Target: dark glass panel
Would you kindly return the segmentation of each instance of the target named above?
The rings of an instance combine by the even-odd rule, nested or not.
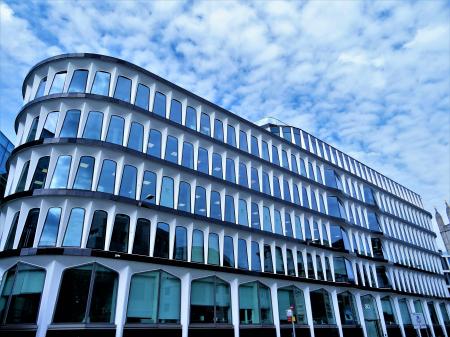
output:
[[[173,257],[176,261],[177,260],[187,261],[187,232],[186,228],[181,226],[177,226],[175,230],[175,244]]]
[[[109,250],[112,251],[127,253],[128,251],[128,239],[130,223],[130,219],[129,216],[122,214],[116,214],[110,242]]]
[[[21,174],[19,180],[17,184],[16,191],[15,191],[16,193],[24,191],[26,186],[26,182],[29,170],[30,160],[29,160],[24,163]]]
[[[87,248],[100,249],[104,249],[105,244],[105,240],[107,220],[107,212],[98,210],[94,212],[91,224],[88,238],[86,246]]]
[[[44,188],[46,179],[47,177],[48,169],[50,158],[49,156],[44,156],[46,157],[41,157],[38,162],[33,176],[31,182],[30,186],[30,190],[40,189]]]
[[[261,263],[260,250],[258,242],[252,241],[251,244],[251,270],[254,271],[261,271]]]
[[[155,238],[154,251],[153,256],[156,257],[165,258],[169,258],[169,236],[170,228],[168,224],[167,223],[159,222],[157,225],[156,233]]]
[[[85,211],[83,208],[72,208],[67,225],[62,246],[71,246],[80,247],[84,221]]]
[[[233,269],[235,265],[234,258],[234,251],[233,238],[229,236],[225,236],[224,239],[223,258],[223,266],[229,267],[233,267]]]
[[[57,123],[59,115],[59,111],[54,111],[49,113],[48,113],[39,139],[44,140],[42,139],[48,138],[52,138],[55,136]]]
[[[33,246],[39,214],[39,208],[34,208],[29,211],[25,222],[24,228],[23,228],[19,243],[18,244],[18,249],[25,248],[29,248]]]
[[[132,253],[142,255],[149,255],[150,239],[150,227],[151,225],[149,220],[141,218],[140,217],[137,221],[135,234],[134,239],[133,249]]]

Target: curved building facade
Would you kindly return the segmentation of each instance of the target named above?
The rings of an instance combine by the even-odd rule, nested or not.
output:
[[[24,104],[15,121],[17,141],[8,163],[9,172],[4,199],[0,205],[0,271],[2,276],[0,306],[0,336],[190,336],[291,336],[293,327],[298,336],[354,336],[375,337],[416,336],[410,313],[422,313],[425,321],[422,334],[450,337],[450,303],[428,211],[423,209],[420,196],[302,130],[271,121],[259,126],[126,61],[94,54],[70,54],[50,58],[34,66],[23,81]],[[289,308],[293,313],[293,321],[286,316]]]

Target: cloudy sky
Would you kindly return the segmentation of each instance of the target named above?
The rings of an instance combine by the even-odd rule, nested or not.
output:
[[[133,62],[226,108],[253,121],[270,115],[306,130],[422,195],[426,207],[430,210],[436,205],[443,212],[443,201],[450,198],[450,8],[447,1],[385,1],[233,2],[229,1],[181,2],[84,1],[62,2],[0,1],[0,82],[1,130],[14,139],[13,119],[21,105],[21,82],[30,67],[42,59],[59,53],[92,52],[111,55]]]

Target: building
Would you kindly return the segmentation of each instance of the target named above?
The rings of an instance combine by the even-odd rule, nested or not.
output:
[[[419,195],[300,129],[273,123],[255,124],[133,64],[115,58],[92,54],[67,54],[44,60],[31,69],[23,82],[24,105],[16,119],[17,145],[8,162],[9,172],[5,197],[0,207],[0,271],[3,275],[0,304],[0,335],[42,336],[236,336],[291,336],[292,326],[286,311],[293,308],[297,336],[356,336],[375,337],[416,336],[410,313],[423,313],[427,325],[422,334],[450,337],[450,303],[429,212],[424,209]]]
[[[4,192],[6,185],[7,176],[6,165],[7,160],[9,157],[11,153],[14,148],[14,144],[0,131],[0,198],[3,197]]]
[[[436,222],[438,226],[445,248],[447,252],[450,252],[450,205],[446,202],[445,201],[447,218],[449,222],[449,223],[445,224],[443,218],[436,208],[435,209],[435,216]]]

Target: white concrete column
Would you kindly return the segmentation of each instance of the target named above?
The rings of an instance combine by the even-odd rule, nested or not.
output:
[[[182,326],[182,337],[187,337],[188,335],[189,322],[190,304],[190,295],[191,273],[187,272],[181,279],[181,290],[180,313],[180,322]]]
[[[427,303],[425,300],[421,300],[422,305],[424,310],[424,314],[425,320],[426,321],[428,326],[430,326],[430,330],[433,337],[437,336],[436,335],[434,331],[434,329],[431,318],[430,312],[429,312]]]
[[[337,291],[335,290],[334,289],[331,293],[331,297],[332,301],[334,314],[336,323],[338,327],[340,336],[343,337],[343,333],[341,321],[339,311],[339,309],[337,297]]]
[[[234,328],[234,335],[235,337],[239,337],[239,323],[240,325],[239,318],[239,285],[238,280],[236,277],[234,280],[230,282],[230,288],[232,303],[231,301],[232,313],[232,321]]]
[[[381,325],[382,331],[384,336],[388,336],[387,331],[386,324],[384,318],[383,310],[381,300],[381,298],[379,294],[377,294],[373,297],[375,297],[375,300],[377,308],[379,318]]]
[[[277,337],[280,337],[281,333],[280,332],[280,323],[278,305],[277,286],[277,282],[275,282],[275,283],[271,285],[270,290],[271,290],[272,308],[274,324],[275,325]]]
[[[397,296],[392,298],[393,302],[393,309],[395,310],[398,323],[400,327],[401,331],[403,337],[407,337],[405,333],[403,322],[399,305]]]
[[[131,280],[131,274],[130,267],[126,266],[124,269],[119,272],[119,275],[117,291],[117,297],[115,319],[115,323],[117,327],[116,332],[116,337],[122,337],[123,333],[123,328],[125,324],[126,320],[126,313],[128,300],[130,280]]]
[[[355,298],[357,309],[361,327],[362,327],[364,336],[367,337],[371,337],[367,335],[365,323],[364,314],[361,299],[361,295],[359,292],[355,294]]]
[[[315,337],[314,331],[314,327],[312,315],[312,310],[310,298],[310,288],[308,287],[304,289],[305,308],[307,315],[307,322],[309,326],[310,330],[311,337]]]
[[[447,333],[446,329],[445,328],[445,323],[443,319],[442,313],[440,307],[437,303],[433,301],[433,305],[435,308],[437,314],[438,320],[440,325],[443,330],[444,334],[446,337],[450,337]]]

